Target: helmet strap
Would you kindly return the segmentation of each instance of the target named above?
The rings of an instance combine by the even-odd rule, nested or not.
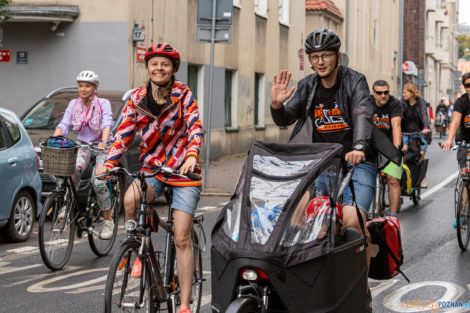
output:
[[[150,79],[151,82],[153,86],[157,88],[155,90],[152,86],[152,92],[154,97],[156,95],[160,97],[160,96],[166,99],[169,95],[171,91],[172,86],[174,81],[174,76],[172,76],[172,78],[167,82],[163,84],[159,84]]]

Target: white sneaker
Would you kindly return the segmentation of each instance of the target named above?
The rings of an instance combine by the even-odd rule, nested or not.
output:
[[[100,235],[101,239],[106,240],[108,240],[112,238],[114,230],[114,222],[111,220],[104,220],[102,230]]]
[[[65,206],[63,207],[59,210],[59,212],[57,218],[57,220],[63,220],[65,219],[66,211],[67,211]]]

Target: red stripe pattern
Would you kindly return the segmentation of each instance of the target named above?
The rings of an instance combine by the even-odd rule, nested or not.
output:
[[[146,85],[133,92],[123,111],[123,119],[116,132],[115,141],[111,147],[106,161],[104,165],[110,168],[117,166],[123,154],[132,142],[137,130],[142,140],[140,146],[141,153],[140,160],[143,164],[142,170],[149,172],[152,168],[165,166],[177,169],[182,165],[188,156],[195,156],[199,162],[199,155],[203,136],[202,129],[202,123],[199,117],[198,106],[189,88],[179,81],[175,81],[170,95],[172,103],[161,112],[158,118],[140,106],[147,93]],[[157,174],[156,178],[171,185],[180,186],[201,186],[201,181],[196,181],[175,176],[168,178]],[[196,166],[195,172],[200,175],[201,171],[199,163]]]

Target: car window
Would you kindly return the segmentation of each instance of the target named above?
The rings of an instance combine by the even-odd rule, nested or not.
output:
[[[69,99],[45,99],[40,102],[24,117],[22,121],[27,129],[44,129],[51,130],[55,129],[61,120],[69,102]]]
[[[21,137],[21,132],[18,125],[16,120],[15,117],[10,114],[5,113],[1,113],[3,114],[0,114],[0,118],[5,126],[6,126],[7,132],[11,140],[12,144],[13,145],[20,141]]]

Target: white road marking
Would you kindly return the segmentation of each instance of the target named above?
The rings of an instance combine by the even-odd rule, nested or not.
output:
[[[6,252],[14,254],[20,254],[32,252],[38,250],[38,248],[34,246],[24,246],[24,247],[13,249],[7,250]]]
[[[448,177],[443,181],[429,190],[423,194],[421,195],[421,199],[423,199],[429,196],[437,191],[442,188],[458,176],[458,171]]]
[[[58,281],[66,279],[70,277],[77,276],[84,274],[101,271],[105,271],[107,272],[110,268],[100,268],[96,269],[92,269],[75,272],[69,274],[63,275],[46,280],[39,282],[28,287],[27,291],[32,293],[49,292],[63,290],[73,289],[91,285],[99,282],[106,281],[107,277],[107,274],[97,278],[79,283],[74,284],[70,285],[55,287],[47,287],[47,285]]]
[[[5,266],[11,263],[7,262],[0,262],[0,275],[5,274],[9,274],[13,272],[21,271],[37,267],[42,266],[41,264],[34,264],[26,266],[20,267],[15,267]]]

